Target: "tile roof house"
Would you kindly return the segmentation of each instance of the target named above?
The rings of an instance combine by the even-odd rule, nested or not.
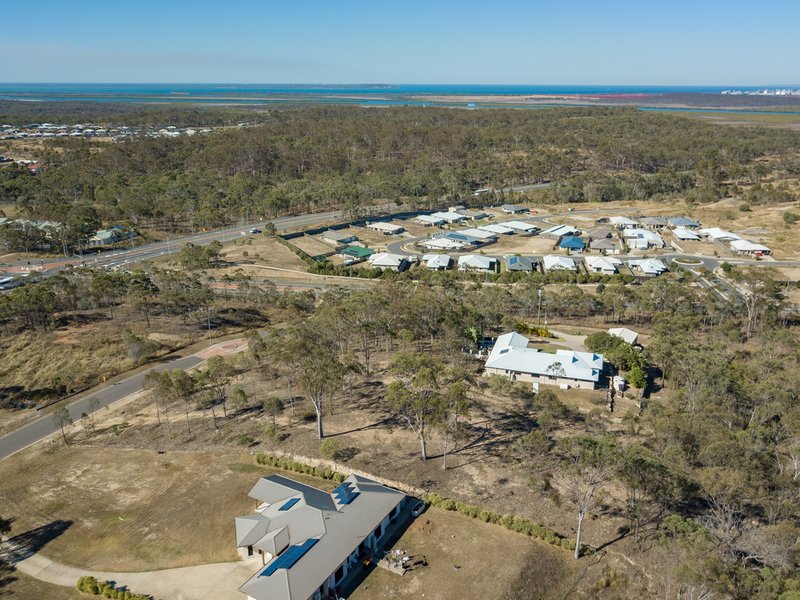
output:
[[[337,246],[353,242],[358,240],[357,236],[351,233],[347,233],[333,230],[327,230],[321,234],[321,240],[334,246]]]
[[[667,219],[670,226],[675,227],[681,227],[691,229],[695,229],[699,227],[700,223],[686,217],[680,216],[678,217],[671,217]]]
[[[403,493],[361,476],[352,475],[330,493],[278,475],[261,478],[248,494],[260,503],[254,514],[235,518],[236,544],[241,556],[259,566],[257,572],[238,589],[251,600],[305,600],[330,596],[346,577],[359,566],[362,559],[373,556],[385,541],[387,531],[399,518],[409,498]]]
[[[621,244],[618,240],[605,238],[593,240],[589,243],[590,251],[608,255],[613,254],[619,254],[621,251]]]
[[[485,364],[484,375],[500,375],[513,380],[551,385],[575,387],[583,389],[594,389],[599,381],[604,365],[604,356],[599,354],[560,349],[555,353],[546,353],[534,348],[528,348],[529,339],[515,332],[511,332],[498,337]]]

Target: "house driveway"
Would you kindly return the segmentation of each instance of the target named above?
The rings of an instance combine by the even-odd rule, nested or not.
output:
[[[16,569],[27,575],[46,582],[67,587],[74,587],[79,577],[89,575],[93,576],[100,581],[113,581],[119,586],[124,586],[133,592],[151,595],[158,600],[240,600],[244,597],[237,588],[253,575],[260,565],[260,561],[245,561],[209,564],[156,571],[128,573],[117,573],[93,571],[76,568],[58,563],[38,554],[33,555],[15,564]]]

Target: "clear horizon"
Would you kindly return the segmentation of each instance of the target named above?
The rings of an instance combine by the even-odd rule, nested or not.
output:
[[[758,4],[737,0],[674,1],[660,6],[625,0],[601,4],[587,0],[498,0],[491,5],[473,0],[427,2],[411,0],[398,7],[360,0],[344,0],[338,4],[280,0],[264,3],[242,0],[233,9],[221,8],[217,2],[198,0],[188,8],[168,0],[142,0],[134,4],[86,0],[76,4],[41,0],[34,16],[24,3],[8,3],[3,12],[6,27],[0,45],[0,81],[18,83],[244,84],[240,82],[283,82],[287,85],[393,81],[401,85],[692,86],[735,87],[794,86],[800,83],[795,57],[800,56],[800,39],[794,28],[800,20],[800,3],[783,0],[767,0]]]

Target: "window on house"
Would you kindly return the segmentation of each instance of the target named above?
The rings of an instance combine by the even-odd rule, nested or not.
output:
[[[248,546],[247,548],[247,552],[249,557],[254,555],[254,553],[253,546]]]
[[[344,565],[341,565],[336,571],[334,577],[335,582],[338,583],[340,582],[344,575]]]
[[[382,534],[383,523],[380,523],[373,533],[375,538],[379,538]]]

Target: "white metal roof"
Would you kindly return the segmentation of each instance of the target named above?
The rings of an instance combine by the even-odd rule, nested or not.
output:
[[[611,335],[617,337],[621,339],[627,343],[632,345],[636,343],[638,339],[639,334],[632,330],[622,327],[620,328],[610,328],[607,332]]]
[[[383,252],[385,253],[376,253],[370,256],[368,260],[374,267],[391,268],[398,268],[407,260],[405,256],[397,254],[389,253]]]
[[[589,267],[594,271],[611,274],[616,273],[618,265],[621,265],[623,261],[615,257],[601,256],[586,256],[584,260]]]
[[[568,225],[558,225],[545,230],[541,233],[544,235],[565,236],[574,235],[580,233],[577,229]]]
[[[546,271],[553,270],[565,270],[576,271],[576,266],[575,261],[570,257],[558,255],[547,255],[543,257],[544,268]]]
[[[383,222],[375,222],[367,225],[368,228],[375,230],[384,232],[393,233],[401,231],[404,229],[403,227],[395,224]]]
[[[635,226],[639,223],[635,220],[627,217],[621,216],[613,216],[609,218],[609,223],[616,225],[629,226]]]
[[[730,242],[730,247],[734,250],[741,251],[764,252],[770,252],[769,248],[763,245],[744,239],[738,239]]]
[[[539,229],[536,225],[522,221],[515,221],[508,221],[501,223],[502,226],[516,230],[528,232],[535,231]]]
[[[742,238],[736,234],[722,229],[718,227],[714,227],[710,228],[699,229],[699,233],[708,237],[715,241],[737,240]]]
[[[435,269],[448,269],[453,259],[448,254],[428,254],[423,256],[422,260],[428,268]]]
[[[654,275],[658,275],[668,270],[666,266],[660,259],[647,258],[649,259],[637,259],[628,261],[628,264],[632,267],[636,267],[646,274]]]
[[[508,227],[503,224],[496,224],[492,224],[484,225],[477,228],[477,229],[495,234],[505,235],[509,234],[513,234],[516,230],[513,228]]]
[[[464,247],[464,243],[445,237],[441,237],[439,238],[433,238],[420,243],[423,247],[431,249],[459,249]]]
[[[482,241],[495,240],[498,234],[487,231],[482,228],[469,228],[471,229],[466,229],[455,232],[456,233],[469,236],[477,239]]]
[[[455,212],[447,211],[449,212],[436,212],[431,214],[432,217],[441,219],[449,223],[462,221],[465,220],[465,217]]]
[[[597,382],[603,367],[604,357],[599,354],[560,349],[554,354],[542,352],[537,349],[527,347],[529,342],[528,338],[517,333],[513,332],[498,337],[484,367],[506,370],[519,373],[526,373],[539,376],[558,374],[562,377],[576,380]]]
[[[460,270],[474,269],[479,270],[493,270],[498,259],[486,256],[471,254],[473,255],[465,255],[458,258],[458,265]]]
[[[445,222],[443,219],[430,215],[420,215],[416,217],[417,222],[423,223],[437,225],[443,224]]]
[[[690,230],[683,227],[676,227],[673,231],[673,235],[677,238],[681,240],[699,240],[700,236],[695,232]]]

